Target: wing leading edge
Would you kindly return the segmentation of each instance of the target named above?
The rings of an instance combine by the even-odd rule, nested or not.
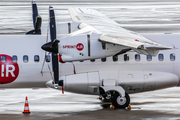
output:
[[[98,34],[102,34],[99,39],[99,41],[105,43],[114,44],[127,47],[129,49],[131,49],[135,51],[140,54],[150,55],[155,56],[158,54],[159,50],[173,49],[173,47],[172,47],[155,42],[148,39],[140,35],[139,34],[129,30],[127,30],[123,28],[117,23],[99,12],[98,11],[85,8],[70,8],[69,11],[71,17],[73,21],[77,22],[81,22],[80,26],[79,24],[80,31],[85,28],[89,29],[90,33]]]

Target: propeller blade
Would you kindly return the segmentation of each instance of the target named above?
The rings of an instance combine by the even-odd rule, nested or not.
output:
[[[62,86],[62,90],[63,88],[62,92],[64,93],[63,85],[63,81],[59,81],[59,62],[58,57],[59,59],[58,48],[58,44],[60,41],[56,39],[56,28],[55,17],[54,10],[52,6],[50,6],[49,9],[49,22],[50,34],[51,42],[45,43],[44,46],[43,44],[41,48],[46,51],[51,52],[52,52],[52,63],[53,75],[54,87],[57,88],[58,86]]]
[[[32,16],[33,20],[34,30],[36,27],[36,17],[38,16],[38,12],[37,7],[35,0],[33,0],[32,3]]]
[[[26,33],[27,34],[41,34],[41,29],[42,19],[40,15],[38,15],[38,11],[37,6],[35,0],[32,0],[32,16],[34,29]]]
[[[51,41],[53,42],[56,38],[56,26],[55,17],[54,10],[52,6],[50,6],[49,9],[49,15],[50,23],[49,21],[50,33]]]
[[[59,79],[59,68],[58,53],[57,55],[58,51],[58,46],[59,40],[56,40],[56,26],[55,17],[54,10],[52,6],[49,6],[49,20],[50,34],[51,42],[48,43],[42,46],[43,47],[46,49],[47,48],[52,51],[52,65],[54,76],[54,87],[56,88],[58,87]]]
[[[52,65],[54,76],[54,83],[57,84],[59,83],[59,68],[58,55],[56,53],[52,53]]]
[[[37,15],[39,16],[36,16],[35,31],[37,33],[41,33],[41,28],[42,20],[41,16]]]

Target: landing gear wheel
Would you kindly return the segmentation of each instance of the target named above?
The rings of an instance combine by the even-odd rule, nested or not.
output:
[[[125,92],[125,97],[122,97],[118,94],[120,93],[114,92],[116,93],[112,96],[112,100],[111,101],[113,105],[117,108],[124,108],[128,107],[128,106],[130,103],[130,98],[128,94],[126,93]]]

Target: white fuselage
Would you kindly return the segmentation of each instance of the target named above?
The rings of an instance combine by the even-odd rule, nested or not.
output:
[[[59,63],[60,70],[59,73],[61,77],[59,77],[65,81],[65,90],[67,91],[86,94],[98,94],[97,88],[102,85],[111,85],[116,86],[120,85],[124,88],[126,92],[130,93],[134,93],[153,90],[176,86],[179,86],[180,74],[180,56],[179,52],[180,44],[180,34],[144,34],[143,36],[152,40],[155,40],[161,43],[166,43],[175,46],[176,49],[159,51],[164,57],[163,61],[158,60],[158,54],[156,57],[152,57],[152,61],[148,61],[146,55],[140,55],[140,60],[135,61],[136,52],[132,51],[119,55],[117,61],[113,61],[112,57],[108,57],[105,62],[102,62],[101,59],[96,59],[93,63],[89,60],[81,62],[74,62],[75,70],[74,68],[72,63]],[[43,64],[45,53],[40,47],[46,42],[46,35],[2,35],[0,38],[0,54],[3,54],[11,56],[16,55],[18,59],[19,70],[19,74],[17,78],[12,82],[7,84],[1,84],[0,88],[37,88],[46,87],[46,83],[50,80],[52,80],[48,66],[49,65],[52,72],[51,64],[53,63],[49,62],[48,64],[46,61],[42,73],[41,71]],[[34,62],[34,58],[35,54],[39,56],[40,60],[39,62]],[[24,54],[28,56],[28,62],[24,63],[23,59]],[[129,58],[129,61],[124,61],[124,54],[128,54]],[[175,54],[175,60],[173,61],[170,60],[170,54]],[[0,70],[2,76],[2,70]],[[77,87],[81,85],[83,87]],[[62,36],[57,36],[60,38]],[[74,70],[76,73],[75,75]]]

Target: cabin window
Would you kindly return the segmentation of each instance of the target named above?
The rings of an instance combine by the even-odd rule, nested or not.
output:
[[[135,60],[138,61],[140,61],[140,55],[138,54],[135,55]]]
[[[171,61],[175,61],[175,54],[173,53],[171,54],[170,55],[170,59]]]
[[[126,54],[124,56],[124,61],[129,61],[129,56],[130,55]]]
[[[17,62],[17,57],[18,56],[14,55],[12,57],[12,62],[15,63]]]
[[[38,55],[35,55],[34,57],[34,61],[36,62],[40,62],[38,61],[40,60]]]
[[[51,60],[50,55],[46,55],[45,58],[46,62],[50,62]]]
[[[102,41],[102,49],[105,50],[106,48],[106,43],[103,43]]]
[[[27,63],[28,61],[28,56],[26,55],[24,55],[23,58],[24,63]]]
[[[102,63],[103,62],[106,62],[106,58],[101,58]]]
[[[1,56],[1,62],[4,63],[6,62],[6,56]]]
[[[151,55],[147,55],[147,61],[151,61],[152,60],[152,56]]]
[[[118,61],[118,56],[116,55],[113,56],[113,61],[116,62],[114,61]]]
[[[159,61],[163,61],[164,59],[164,55],[163,54],[159,54],[158,57]]]
[[[95,62],[95,59],[93,59],[89,61],[94,62]]]

